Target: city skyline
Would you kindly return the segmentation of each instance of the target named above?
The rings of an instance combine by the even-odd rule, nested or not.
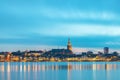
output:
[[[59,0],[39,0],[41,1],[35,0],[28,0],[30,1],[24,0],[16,0],[18,1],[10,0],[12,1],[6,0],[8,1],[0,1],[0,7],[1,5],[0,14],[0,44],[0,50],[3,51],[8,51],[32,49],[32,50],[41,49],[63,48],[66,48],[67,42],[68,37],[70,37],[73,47],[73,49],[77,50],[80,49],[89,49],[93,50],[93,49],[97,50],[101,49],[101,51],[103,47],[109,47],[114,50],[119,50],[120,44],[120,9],[119,11],[120,4],[119,6],[120,1],[118,0],[109,0],[103,1],[105,0],[98,1],[94,0],[88,1],[90,0],[65,0],[67,1],[62,0],[58,1]]]

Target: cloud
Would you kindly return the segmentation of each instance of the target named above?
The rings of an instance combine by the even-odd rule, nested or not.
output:
[[[115,42],[111,41],[107,42],[104,44],[111,45],[119,45],[120,47],[120,42],[116,41]]]
[[[43,15],[51,18],[56,18],[71,19],[89,19],[98,20],[96,19],[101,20],[119,20],[119,15],[115,13],[111,12],[107,11],[109,12],[105,11],[99,11],[89,10],[85,11],[87,10],[72,9],[61,9],[53,8],[55,9],[49,8],[44,8],[46,9],[42,9],[41,12]]]
[[[84,4],[85,9],[79,8],[83,6],[81,5],[77,6],[76,8],[74,4],[68,6],[64,3],[61,0],[60,2],[64,4],[65,5],[60,5],[59,2],[60,1],[54,1],[58,3],[58,5],[55,4],[57,3],[52,2],[56,5],[50,5],[52,4],[51,2],[53,1],[51,1],[47,4],[48,1],[41,1],[35,2],[37,1],[32,2],[30,1],[29,3],[25,1],[24,2],[15,1],[14,3],[10,2],[12,4],[7,4],[6,2],[2,4],[1,5],[2,9],[0,9],[0,14],[4,13],[2,14],[10,15],[14,15],[22,17],[23,15],[23,17],[28,16],[36,16],[34,15],[41,16],[41,15],[51,18],[56,18],[71,19],[92,19],[97,20],[95,19],[106,20],[114,20],[119,19],[120,21],[119,16],[119,14],[114,11],[103,9],[104,10],[99,9],[101,10],[92,9],[91,5],[88,6],[89,8],[86,9],[87,5],[86,7]],[[75,2],[76,5],[79,1],[72,1]],[[98,6],[96,5],[93,6],[96,8],[98,8]],[[84,1],[80,1],[80,4],[83,2]],[[36,3],[31,5],[31,3],[34,3],[34,2]],[[92,3],[90,2],[90,4],[94,4]],[[104,2],[106,3],[105,0]],[[26,4],[27,3],[29,4]]]
[[[43,28],[40,32],[39,29],[34,31],[40,34],[54,36],[58,36],[56,35],[61,36],[87,36],[91,35],[92,36],[96,35],[109,36],[120,36],[120,26],[111,26],[97,25],[82,24],[59,24],[55,25],[51,27]]]

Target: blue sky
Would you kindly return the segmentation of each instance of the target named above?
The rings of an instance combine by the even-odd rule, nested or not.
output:
[[[113,49],[119,49],[120,45],[120,11],[119,6],[120,0],[0,0],[0,50],[7,50],[28,49],[45,49],[58,48],[58,47],[62,48],[66,47],[68,37],[72,38],[71,39],[72,44],[74,48],[102,48],[105,46],[107,46]]]

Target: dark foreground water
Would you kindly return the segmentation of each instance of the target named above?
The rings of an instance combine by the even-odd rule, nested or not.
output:
[[[9,63],[5,62],[6,63],[0,63],[0,80],[120,80],[120,62],[13,62]]]

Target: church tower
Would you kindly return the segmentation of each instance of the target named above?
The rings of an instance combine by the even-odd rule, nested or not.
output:
[[[70,37],[68,40],[67,49],[71,51],[72,51],[72,46],[70,41]]]

